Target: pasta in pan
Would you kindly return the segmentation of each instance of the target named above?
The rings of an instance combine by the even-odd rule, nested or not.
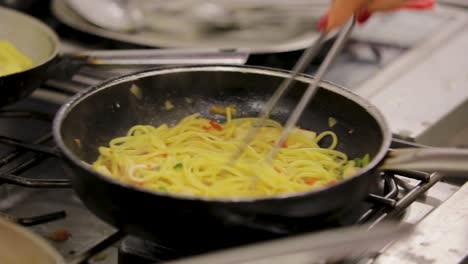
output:
[[[232,118],[232,111],[228,109],[226,122],[222,124],[202,117],[198,114],[190,115],[173,127],[169,127],[165,124],[159,126],[139,125],[132,127],[125,136],[111,140],[108,147],[99,147],[99,157],[92,165],[97,171],[119,180],[153,190],[196,196],[219,198],[263,197],[302,191],[332,184],[344,178],[354,175],[363,164],[368,162],[368,155],[357,164],[356,160],[349,160],[346,154],[334,149],[339,141],[334,132],[327,131],[317,134],[311,131],[295,128],[275,157],[272,163],[266,161],[265,157],[273,147],[281,132],[282,125],[274,120],[268,120],[237,161],[232,164],[227,163],[239,146],[244,137],[256,118]],[[325,137],[332,137],[332,144],[327,148],[321,148],[318,143]]]

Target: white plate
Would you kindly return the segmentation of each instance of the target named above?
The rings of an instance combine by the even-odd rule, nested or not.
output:
[[[135,32],[121,32],[108,30],[97,26],[87,21],[66,4],[64,0],[53,0],[51,4],[52,12],[57,19],[64,24],[77,30],[110,39],[128,43],[152,47],[169,48],[206,48],[224,50],[234,50],[252,53],[273,53],[300,50],[310,46],[318,36],[316,29],[316,24],[319,18],[326,11],[327,5],[318,4],[310,6],[310,23],[302,21],[292,27],[295,30],[287,30],[278,35],[279,30],[275,29],[276,34],[270,34],[266,31],[262,32],[260,37],[240,31],[227,34],[197,35],[191,34],[182,34],[151,30],[147,30]],[[156,19],[158,14],[154,14]]]

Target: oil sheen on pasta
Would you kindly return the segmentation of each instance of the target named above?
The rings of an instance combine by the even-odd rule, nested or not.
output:
[[[164,124],[159,126],[139,125],[132,127],[125,136],[111,140],[108,147],[99,147],[99,158],[92,165],[97,171],[119,180],[153,190],[196,196],[219,198],[263,197],[308,190],[332,184],[347,177],[354,175],[361,166],[368,162],[368,158],[350,161],[345,153],[335,150],[338,140],[334,132],[328,131],[317,134],[311,131],[295,128],[284,145],[275,157],[272,164],[267,162],[265,158],[279,137],[282,127],[278,122],[269,119],[236,163],[232,164],[227,163],[239,146],[246,133],[256,119],[252,118],[232,118],[228,108],[226,122],[222,124],[202,117],[198,114],[189,115],[172,128]],[[322,148],[317,144],[325,137],[331,137],[333,143],[327,148]]]

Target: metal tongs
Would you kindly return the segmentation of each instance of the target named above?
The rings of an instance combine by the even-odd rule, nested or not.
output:
[[[296,124],[303,112],[305,108],[315,94],[322,79],[337,55],[341,50],[353,29],[355,24],[355,16],[349,22],[341,28],[337,38],[318,69],[314,79],[307,89],[299,102],[288,119],[276,144],[267,157],[267,160],[272,161],[277,152],[287,139],[291,130]],[[293,86],[298,76],[303,73],[317,54],[328,34],[323,32],[311,46],[305,50],[294,67],[290,76],[283,81],[272,96],[264,106],[258,120],[252,126],[246,135],[239,149],[233,156],[231,162],[235,162],[239,158],[246,148],[255,137],[259,130],[265,123],[274,107],[285,92]]]

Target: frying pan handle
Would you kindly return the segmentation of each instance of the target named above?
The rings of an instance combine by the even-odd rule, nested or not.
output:
[[[391,151],[389,155],[380,168],[384,170],[411,170],[428,171],[426,172],[435,171],[445,173],[451,176],[456,176],[468,178],[468,149],[442,148],[408,148],[404,149],[399,149]]]

